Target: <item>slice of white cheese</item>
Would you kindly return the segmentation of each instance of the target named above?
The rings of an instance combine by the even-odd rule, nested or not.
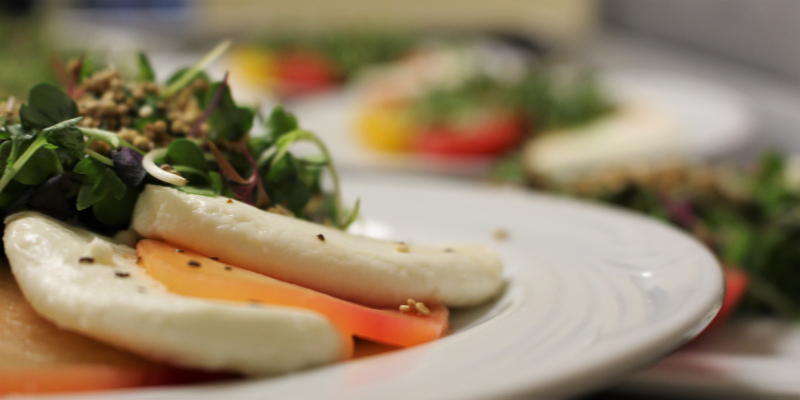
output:
[[[13,215],[8,219],[4,237],[5,250],[15,277],[25,297],[37,313],[64,329],[71,330],[149,358],[188,367],[239,372],[252,375],[279,373],[323,364],[343,359],[351,349],[350,338],[344,338],[327,319],[313,311],[190,298],[169,293],[137,266],[135,250],[114,244],[85,230],[73,227],[37,213],[26,212]]]
[[[543,175],[553,178],[563,178],[595,168],[634,164],[677,156],[683,153],[685,144],[675,121],[659,109],[644,101],[621,104],[615,113],[584,126],[542,133],[538,136],[528,141],[523,150],[523,160],[528,172],[534,176]]]
[[[133,228],[145,237],[163,240],[208,256],[215,256],[227,263],[362,304],[381,307],[396,307],[409,299],[458,307],[479,304],[497,294],[502,288],[502,263],[498,255],[487,247],[475,245],[452,246],[448,248],[398,244],[393,242],[352,235],[342,231],[293,218],[263,211],[243,203],[224,198],[188,194],[171,188],[150,185],[141,195],[134,211]]]

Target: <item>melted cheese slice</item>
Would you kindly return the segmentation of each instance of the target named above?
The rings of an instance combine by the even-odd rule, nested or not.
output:
[[[170,188],[150,185],[141,195],[134,211],[133,228],[145,237],[163,240],[208,256],[215,256],[224,262],[358,303],[379,307],[396,307],[410,299],[456,307],[477,305],[496,295],[502,289],[502,261],[495,252],[485,246],[471,245],[441,247],[406,245],[349,234],[336,229],[277,214],[265,212],[249,205],[222,197],[211,197],[189,194]]]
[[[137,266],[135,250],[118,245],[85,230],[73,227],[37,213],[27,212],[13,215],[7,220],[4,238],[5,249],[14,275],[25,297],[37,313],[64,329],[71,330],[149,358],[188,367],[239,372],[252,375],[280,373],[323,364],[347,358],[352,350],[352,340],[341,335],[327,319],[312,311],[272,306],[257,306],[239,303],[190,298],[169,293]]]

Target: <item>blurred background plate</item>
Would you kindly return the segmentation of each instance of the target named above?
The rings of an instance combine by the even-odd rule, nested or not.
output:
[[[597,73],[602,84],[617,101],[648,102],[668,119],[674,121],[683,147],[677,151],[690,158],[705,158],[723,155],[746,143],[755,132],[756,118],[750,103],[745,95],[724,85],[686,75],[647,69],[608,69]],[[304,126],[314,131],[325,140],[334,156],[342,167],[362,167],[436,173],[465,176],[482,176],[492,164],[494,158],[448,158],[379,152],[366,147],[355,134],[353,124],[357,110],[356,93],[344,89],[293,101],[286,106],[298,115]],[[676,149],[664,148],[663,154],[674,154]]]
[[[758,319],[744,319],[733,321],[706,335],[643,372],[626,380],[619,391],[635,395],[655,395],[702,399],[722,398],[737,399],[775,399],[800,398],[800,381],[797,376],[800,369],[800,326],[779,320],[762,318]]]

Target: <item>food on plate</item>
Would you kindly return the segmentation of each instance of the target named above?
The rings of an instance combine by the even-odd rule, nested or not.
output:
[[[405,55],[411,48],[415,41],[412,35],[393,33],[343,31],[316,35],[279,35],[236,49],[233,55],[234,73],[241,72],[245,79],[263,87],[283,97],[290,97],[312,93],[331,88],[353,79],[359,70],[366,66],[395,60]]]
[[[4,246],[18,289],[34,312],[57,327],[50,330],[57,343],[82,340],[87,354],[67,365],[14,374],[3,369],[17,361],[0,351],[0,394],[27,390],[10,382],[17,377],[39,391],[84,390],[179,382],[183,369],[254,375],[282,373],[352,358],[355,337],[394,347],[408,347],[435,340],[447,334],[449,307],[467,307],[489,300],[503,289],[501,258],[490,249],[476,245],[427,246],[371,239],[345,233],[348,226],[359,217],[360,201],[349,210],[343,205],[338,174],[325,145],[312,132],[302,129],[292,114],[277,106],[267,118],[234,102],[226,77],[214,82],[202,70],[230,45],[223,42],[194,66],[177,72],[159,85],[145,55],[138,56],[140,71],[137,81],[125,82],[117,71],[79,62],[70,63],[71,82],[65,91],[46,83],[33,86],[25,103],[10,99],[0,104],[0,157],[5,167],[0,178],[0,208],[5,213]],[[293,143],[310,143],[320,154],[295,153]],[[251,135],[252,126],[263,119],[265,134]],[[99,374],[93,385],[85,381],[88,373]],[[21,325],[30,330],[43,322],[31,321]],[[136,360],[131,368],[114,358]],[[189,370],[190,382],[203,378]],[[88,368],[77,363],[94,360]]]
[[[166,241],[186,249],[213,255],[225,262],[344,299],[376,307],[396,307],[410,298],[424,303],[461,307],[479,304],[491,298],[502,286],[502,263],[496,253],[486,247],[474,245],[460,245],[435,247],[400,243],[351,235],[340,230],[311,223],[272,213],[266,213],[240,202],[228,203],[226,198],[187,194],[168,187],[148,186],[141,195],[134,213],[132,227],[142,236]]]
[[[142,240],[137,245],[140,266],[144,268],[148,275],[165,285],[169,291],[190,296],[250,302],[261,304],[292,306],[316,311],[325,316],[343,332],[368,340],[398,347],[412,346],[438,339],[447,331],[449,310],[441,304],[431,303],[430,308],[421,302],[415,302],[414,312],[403,312],[398,309],[381,310],[367,307],[259,274],[220,262],[218,257],[210,258],[154,240]]]
[[[616,126],[626,127],[647,143],[651,142],[647,133],[649,109],[633,106],[615,107],[591,75],[580,73],[576,74],[544,66],[524,53],[507,48],[497,43],[478,43],[429,47],[393,64],[373,69],[361,82],[358,103],[360,110],[356,125],[361,141],[375,150],[430,155],[442,157],[498,157],[520,148],[527,142],[524,154],[546,170],[593,161],[571,147],[576,144],[593,149],[598,137],[615,139]],[[658,139],[653,146],[659,146],[663,140]]]
[[[565,194],[589,198],[642,212],[682,228],[707,245],[726,267],[727,294],[720,316],[730,315],[729,311],[737,307],[739,314],[773,315],[789,319],[800,318],[800,274],[796,268],[800,258],[800,221],[797,216],[800,205],[800,176],[797,159],[768,153],[756,163],[748,167],[694,163],[673,163],[620,168],[611,168],[561,181],[537,179],[537,185]]]
[[[338,331],[332,323],[316,313],[295,309],[272,307],[252,307],[238,303],[201,300],[170,293],[136,265],[136,253],[130,248],[114,244],[85,230],[74,228],[37,213],[18,213],[9,218],[3,238],[7,256],[16,280],[29,303],[39,314],[63,328],[77,332],[154,360],[165,361],[181,366],[257,374],[283,372],[348,358],[352,351],[352,342]]]

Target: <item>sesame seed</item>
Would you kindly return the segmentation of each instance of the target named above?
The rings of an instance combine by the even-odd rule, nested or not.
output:
[[[130,277],[130,273],[126,272],[119,271],[115,271],[115,274],[117,277],[124,278]]]
[[[325,238],[323,234],[319,234],[316,236],[320,241],[324,242],[325,240]]]
[[[416,302],[415,306],[417,313],[421,314],[422,315],[430,315],[430,310],[426,307],[424,303],[420,302]]]
[[[227,271],[232,271],[233,268],[230,266],[226,266],[223,268]]]
[[[217,257],[212,256],[212,257],[209,258],[213,260],[215,261],[217,261],[220,259]]]
[[[503,228],[499,228],[494,231],[493,235],[495,240],[500,241],[504,241],[508,239],[509,235],[509,231]]]
[[[201,265],[201,263],[197,261],[193,260],[192,260],[188,262],[188,265],[194,267],[200,267]]]
[[[400,311],[404,313],[409,313],[411,312],[411,308],[407,305],[400,305],[399,308]]]
[[[185,251],[181,249],[175,249],[175,251],[180,253],[184,253]]]
[[[79,259],[79,263],[86,263],[91,264],[95,261],[93,257],[82,257],[80,258]]]
[[[408,245],[403,242],[396,242],[394,245],[394,250],[398,252],[405,253],[409,253],[410,249]]]

